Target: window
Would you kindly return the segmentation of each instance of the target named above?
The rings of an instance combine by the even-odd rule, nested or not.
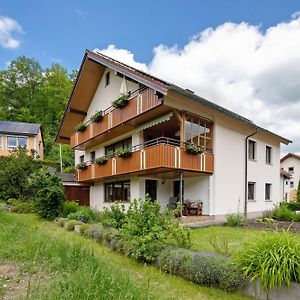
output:
[[[271,201],[271,189],[272,185],[270,183],[266,183],[265,186],[265,200],[267,201]]]
[[[210,149],[212,148],[212,123],[206,120],[192,116],[187,115],[185,121],[185,142],[190,143]]]
[[[294,174],[294,167],[290,167],[289,166],[288,171],[290,174]]]
[[[84,155],[81,155],[79,158],[80,163],[83,163],[84,161]]]
[[[94,163],[96,154],[95,155],[95,151],[93,151],[90,153],[91,157],[91,162]]]
[[[249,140],[248,143],[248,158],[251,160],[255,160],[256,158],[256,142],[252,140]]]
[[[130,199],[130,181],[117,181],[119,182],[106,183],[105,186],[105,202],[116,202],[114,201],[128,202]]]
[[[250,201],[254,201],[255,199],[255,182],[248,182],[248,200]]]
[[[292,180],[290,183],[290,188],[294,188],[294,182]]]
[[[290,182],[286,181],[286,185],[288,185],[288,183]]]
[[[105,76],[105,87],[109,85],[110,83],[110,72],[107,72]]]
[[[107,157],[111,157],[113,156],[115,152],[121,149],[125,149],[133,147],[132,146],[132,137],[125,139],[110,145],[105,147],[105,155],[109,156]]]
[[[18,147],[28,148],[27,147],[27,137],[18,137]]]
[[[3,146],[2,145],[2,136],[0,134],[0,148],[1,150]]]
[[[267,164],[271,164],[272,162],[272,147],[268,146],[266,146],[266,162]]]
[[[27,137],[22,137],[8,136],[7,139],[8,148],[9,150],[13,150],[17,148],[18,147],[22,147],[27,148]]]
[[[11,150],[16,149],[17,147],[17,137],[7,137],[8,145],[8,149]]]

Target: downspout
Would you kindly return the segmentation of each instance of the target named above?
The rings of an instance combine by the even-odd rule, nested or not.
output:
[[[248,139],[258,133],[258,128],[256,127],[254,132],[247,136],[246,135],[245,142],[245,183],[244,208],[244,217],[247,218],[247,212],[248,196],[247,198],[248,192]]]

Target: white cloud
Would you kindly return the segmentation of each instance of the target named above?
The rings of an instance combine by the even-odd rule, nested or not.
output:
[[[79,17],[81,21],[84,21],[86,19],[87,15],[87,14],[86,12],[82,10],[77,8],[75,11],[75,12]]]
[[[12,48],[10,49],[18,48],[20,45],[20,40],[12,36],[16,33],[23,33],[22,27],[20,25],[17,21],[13,19],[6,16],[0,16],[0,45],[5,48]]]
[[[176,46],[170,47],[160,45],[154,48],[154,55],[152,61],[147,65],[135,61],[132,53],[124,49],[119,49],[112,44],[107,48],[99,51],[140,69],[146,70],[151,73],[181,86],[193,90],[199,95],[217,103],[250,119],[262,126],[295,141],[291,146],[284,147],[283,151],[294,151],[300,153],[300,17],[300,13],[294,13],[291,20],[274,25],[263,32],[260,27],[244,23],[237,24],[233,23],[225,23],[215,28],[209,28],[196,35],[182,48]]]

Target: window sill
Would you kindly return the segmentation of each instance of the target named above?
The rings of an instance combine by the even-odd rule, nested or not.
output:
[[[265,200],[265,202],[273,202],[273,200]]]
[[[255,159],[248,158],[248,161],[255,162],[257,162],[257,160]]]
[[[248,201],[249,203],[254,202],[256,202],[256,200],[249,200],[248,198]]]
[[[266,165],[273,166],[273,163],[270,163],[266,162]]]

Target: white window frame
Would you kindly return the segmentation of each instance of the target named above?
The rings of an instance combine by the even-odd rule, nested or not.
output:
[[[273,148],[271,146],[267,145],[266,145],[265,149],[266,149],[265,155],[266,155],[265,161],[266,161],[266,164],[271,165],[272,165],[273,157]],[[268,149],[270,149],[270,154],[269,152],[270,156],[270,161],[267,160],[268,159],[267,150]]]
[[[272,202],[272,184],[270,183],[265,183],[265,201],[268,202]],[[270,198],[268,199],[266,198],[267,192],[266,194],[267,190],[267,186],[271,187],[270,188],[270,192],[269,195],[270,193]]]
[[[253,202],[256,201],[256,182],[250,181],[248,181],[247,188],[247,199],[249,202]],[[253,199],[249,199],[249,184],[253,184],[254,188],[253,195]]]
[[[26,136],[20,136],[8,135],[7,138],[7,149],[10,150],[14,150],[18,148],[19,146],[19,138],[25,138],[26,140],[26,145],[25,149],[28,149],[28,137]],[[16,147],[10,147],[9,142],[9,138],[15,138],[16,140]]]
[[[257,142],[255,140],[249,139],[248,142],[248,159],[251,161],[256,161],[257,159]],[[250,157],[250,142],[253,142],[254,144],[254,150],[253,157],[254,158]]]

